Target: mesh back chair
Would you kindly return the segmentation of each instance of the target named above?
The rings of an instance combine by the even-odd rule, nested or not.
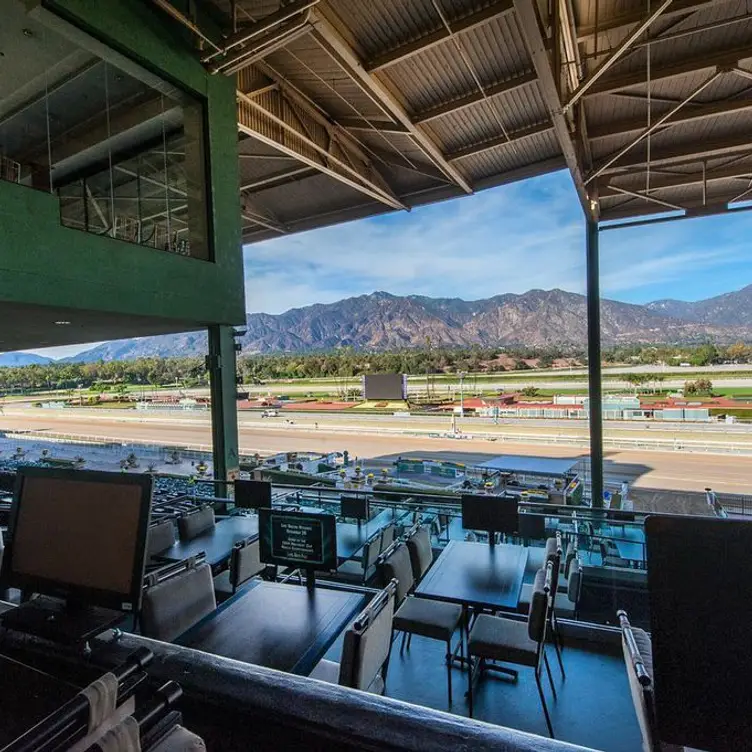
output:
[[[214,578],[214,588],[217,599],[223,601],[235,594],[240,587],[265,569],[265,565],[260,561],[260,544],[258,538],[249,539],[234,544],[231,554],[229,569]]]
[[[569,575],[567,579],[568,585],[566,591],[559,590],[554,601],[554,610],[557,616],[561,616],[567,618],[576,618],[578,609],[582,580],[582,571],[578,560],[573,560],[569,568]]]
[[[143,596],[140,617],[141,632],[144,636],[168,642],[173,641],[204,617],[216,609],[216,602],[212,579],[211,569],[207,563],[196,564],[189,560],[186,564],[187,569],[159,582],[157,573],[146,577],[147,586]]]
[[[433,553],[431,541],[430,529],[426,526],[418,528],[414,534],[407,539],[406,543],[409,552],[413,574],[413,577],[416,582],[420,580],[430,567],[433,562]]]
[[[165,550],[170,547],[175,543],[175,527],[172,519],[168,519],[151,526],[148,530],[147,541],[147,560],[160,552]]]
[[[454,654],[450,643],[455,632],[460,626],[460,650],[463,644],[462,629],[463,610],[460,605],[441,601],[415,597],[409,595],[415,583],[410,555],[407,545],[400,542],[379,560],[379,570],[384,582],[397,581],[396,592],[397,611],[393,618],[393,632],[403,632],[403,637],[400,653],[404,652],[406,636],[417,635],[444,642],[446,646],[446,656],[448,691],[448,701],[452,703],[452,692],[451,671]]]
[[[361,584],[365,584],[368,580],[372,573],[379,557],[381,551],[382,541],[382,532],[380,531],[368,540],[363,548],[361,558],[346,561],[337,568],[336,579],[344,580]]]
[[[345,633],[341,659],[340,663],[324,660],[319,662],[310,676],[313,678],[369,692],[380,694],[384,693],[392,640],[392,623],[397,585],[396,581],[392,581],[371,601]]]
[[[386,526],[381,532],[381,547],[380,549],[382,553],[386,552],[388,548],[392,545],[395,539],[396,531],[396,525],[393,523]]]
[[[207,506],[197,511],[181,517],[178,520],[178,528],[181,541],[187,541],[193,539],[202,533],[214,527],[216,523],[214,511],[211,507]]]
[[[550,561],[536,574],[527,621],[523,621],[482,613],[476,619],[468,637],[468,654],[470,666],[468,673],[469,716],[473,717],[473,683],[476,676],[482,676],[484,671],[493,670],[517,678],[518,671],[506,667],[487,663],[487,661],[498,661],[530,667],[534,669],[535,678],[549,733],[553,739],[554,735],[541,682],[541,673],[545,666],[554,698],[556,694],[545,650],[546,634],[549,621],[550,594],[553,577],[553,563]],[[474,669],[474,658],[478,658],[477,673]]]
[[[616,613],[620,622],[623,652],[630,690],[642,737],[642,748],[644,752],[680,752],[685,747],[661,743],[658,736],[654,701],[652,646],[649,635],[642,629],[632,627],[625,611],[621,610]]]
[[[625,568],[629,568],[629,562],[621,557],[615,545],[610,541],[599,540],[598,544],[601,556],[602,566]]]

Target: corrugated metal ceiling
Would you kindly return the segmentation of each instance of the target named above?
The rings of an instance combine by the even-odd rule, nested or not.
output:
[[[673,154],[681,172],[697,174],[706,143],[713,147],[705,162],[708,171],[725,153],[734,158],[752,151],[752,109],[744,101],[752,95],[751,78],[729,71],[738,63],[752,72],[752,10],[744,0],[676,0],[602,76],[597,71],[633,29],[662,3],[654,0],[561,0],[561,8],[572,7],[573,29],[560,29],[561,77],[549,69],[562,84],[558,103],[546,81],[527,80],[515,88],[489,95],[486,89],[531,73],[541,74],[541,58],[552,66],[550,1],[534,0],[548,53],[534,57],[535,32],[526,27],[514,8],[527,0],[368,0],[321,0],[310,15],[308,31],[267,54],[267,74],[298,92],[336,129],[341,125],[382,175],[373,179],[393,192],[405,206],[464,193],[461,181],[479,189],[551,170],[568,158],[594,198],[602,187],[601,216],[607,218],[616,205],[623,216],[652,212],[644,200],[609,196],[607,186],[615,181],[625,186],[645,186],[647,173],[658,174],[661,154]],[[328,186],[336,178],[303,176],[271,190],[263,186],[264,201],[294,229],[338,220],[389,209],[348,185]],[[718,59],[727,71],[675,114],[680,124],[658,129],[650,136],[650,170],[647,140],[636,144],[622,160],[630,169],[588,181],[590,170],[634,140],[644,129],[682,102],[711,75]],[[280,3],[272,0],[238,0],[240,26],[279,10]],[[246,182],[279,172],[284,163],[243,165],[242,174]],[[702,200],[702,183],[664,189],[679,202]],[[596,74],[599,79],[577,104],[560,114],[575,88]],[[506,144],[504,133],[513,135],[552,121],[560,126]],[[704,196],[728,194],[733,181],[719,180],[706,184]],[[580,59],[578,82],[571,82],[566,66],[568,49]],[[419,126],[410,121],[425,112],[446,106],[447,111]],[[229,0],[210,0],[218,11],[228,13]],[[269,236],[266,229],[245,236]]]

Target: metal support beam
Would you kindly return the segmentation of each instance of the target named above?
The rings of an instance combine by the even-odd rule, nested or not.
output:
[[[581,83],[564,106],[565,111],[569,110],[622,56],[649,27],[654,21],[658,19],[671,4],[674,0],[664,0],[658,8],[646,18],[627,36],[607,59],[603,61],[593,73],[586,80]]]
[[[577,41],[585,41],[596,34],[632,26],[640,22],[644,17],[644,13],[642,9],[599,19],[597,30],[595,25],[582,26],[577,29]],[[714,7],[731,0],[674,0],[672,6],[664,14],[664,19],[673,18],[707,8]]]
[[[270,210],[264,207],[259,206],[252,198],[241,192],[241,216],[255,223],[281,234],[286,234],[290,229]]]
[[[398,134],[402,135],[410,133],[403,125],[384,120],[372,119],[367,120],[355,117],[341,117],[337,119],[337,124],[348,130],[365,131],[384,133]]]
[[[301,179],[315,175],[317,171],[307,166],[303,166],[277,172],[258,179],[250,183],[245,184],[240,187],[241,192],[247,191],[252,192],[277,186],[295,178]]]
[[[238,47],[243,45],[259,36],[268,32],[284,22],[302,13],[317,4],[320,0],[293,0],[249,27],[242,29],[237,33],[225,40],[222,49],[211,53],[202,58],[202,62],[206,63]]]
[[[233,327],[213,325],[208,327],[208,349],[207,366],[210,382],[214,477],[219,480],[234,480],[239,472],[239,448],[237,414],[236,352]]]
[[[553,126],[549,121],[517,131],[508,133],[508,136],[500,136],[480,142],[447,154],[447,160],[451,162],[463,159],[472,156],[528,138],[552,130]]]
[[[707,69],[718,68],[726,69],[736,67],[741,60],[752,58],[752,47],[747,46],[739,48],[718,50],[714,52],[708,52],[664,65],[655,65],[651,67],[650,79],[652,84],[668,79],[697,73]],[[644,86],[648,77],[645,68],[618,75],[605,77],[596,83],[588,92],[587,96],[617,92],[623,89],[635,86]]]
[[[424,123],[443,116],[452,114],[492,97],[513,91],[537,80],[536,74],[531,71],[497,83],[485,86],[483,92],[476,91],[471,94],[440,104],[416,113],[412,117],[412,122],[416,125]]]
[[[539,80],[539,86],[559,143],[577,191],[580,202],[587,218],[597,220],[597,202],[591,200],[584,182],[578,156],[566,117],[563,111],[549,59],[546,44],[543,38],[535,6],[534,0],[514,0],[517,18]]]
[[[316,10],[313,15],[314,37],[318,42],[367,95],[382,108],[387,114],[405,127],[417,145],[442,172],[453,182],[469,194],[473,192],[471,185],[458,169],[450,164],[430,137],[412,122],[404,108],[378,77],[368,72],[357,55],[337,29]]]
[[[667,208],[675,210],[683,211],[684,207],[672,203],[643,192],[634,191],[616,186],[610,185],[609,187],[618,194],[624,195],[654,203]]]
[[[598,508],[603,506],[603,430],[602,397],[600,307],[599,266],[599,232],[598,223],[587,219],[586,226],[587,307],[589,420],[591,477],[591,494],[592,506]]]
[[[666,147],[659,150],[653,148],[650,159],[651,166],[665,164],[692,164],[699,163],[703,160],[728,156],[741,152],[749,153],[752,148],[752,138],[748,133],[737,136],[690,144],[685,144],[675,147]],[[624,162],[624,157],[602,172],[606,174],[629,171],[643,167],[646,163],[648,156],[641,154],[634,158]]]
[[[469,31],[492,20],[513,12],[513,2],[509,0],[498,0],[489,6],[464,17],[449,21],[451,32],[443,26],[410,42],[376,56],[365,62],[364,67],[369,72],[374,72],[403,61],[413,56],[444,42],[450,38],[452,34]]]
[[[704,104],[687,103],[686,107],[672,117],[668,125],[675,125],[696,122],[715,117],[736,114],[752,109],[752,99],[745,100],[735,100]],[[643,117],[603,124],[591,128],[589,135],[591,140],[597,140],[624,135],[643,130],[646,122],[645,115]]]
[[[644,139],[670,120],[672,116],[714,82],[720,77],[722,71],[717,71],[692,91],[688,96],[659,118],[625,146],[612,155],[605,159],[601,165],[592,173],[586,178],[586,184],[590,182],[596,178]]]
[[[397,198],[372,163],[366,159],[357,146],[351,148],[339,128],[283,87],[255,99],[247,96],[242,91],[246,75],[252,79],[254,75],[251,70],[240,72],[238,79],[238,126],[239,130],[317,170],[334,178],[394,209],[406,209],[405,205]]]
[[[654,171],[651,171],[651,179],[650,194],[662,190],[678,187],[707,184],[714,182],[741,179],[752,179],[752,165],[748,163],[744,165],[692,173],[681,173],[674,176],[657,177]],[[617,195],[621,186],[617,186],[613,181],[608,185],[599,187],[599,195],[601,199]],[[633,176],[644,184],[644,176],[638,175]]]

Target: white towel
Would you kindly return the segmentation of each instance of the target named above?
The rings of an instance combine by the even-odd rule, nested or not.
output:
[[[101,752],[141,752],[139,724],[132,716],[126,716],[120,723],[105,733],[97,743]]]
[[[114,674],[108,672],[85,688],[81,693],[87,698],[89,705],[89,715],[88,732],[90,733],[99,726],[115,711],[118,694],[118,681]]]

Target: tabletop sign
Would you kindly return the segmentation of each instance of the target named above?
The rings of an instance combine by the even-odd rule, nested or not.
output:
[[[293,512],[279,512],[268,509],[259,509],[260,556],[263,562],[277,565],[322,570],[336,569],[337,563],[336,538],[336,521],[334,515]]]

